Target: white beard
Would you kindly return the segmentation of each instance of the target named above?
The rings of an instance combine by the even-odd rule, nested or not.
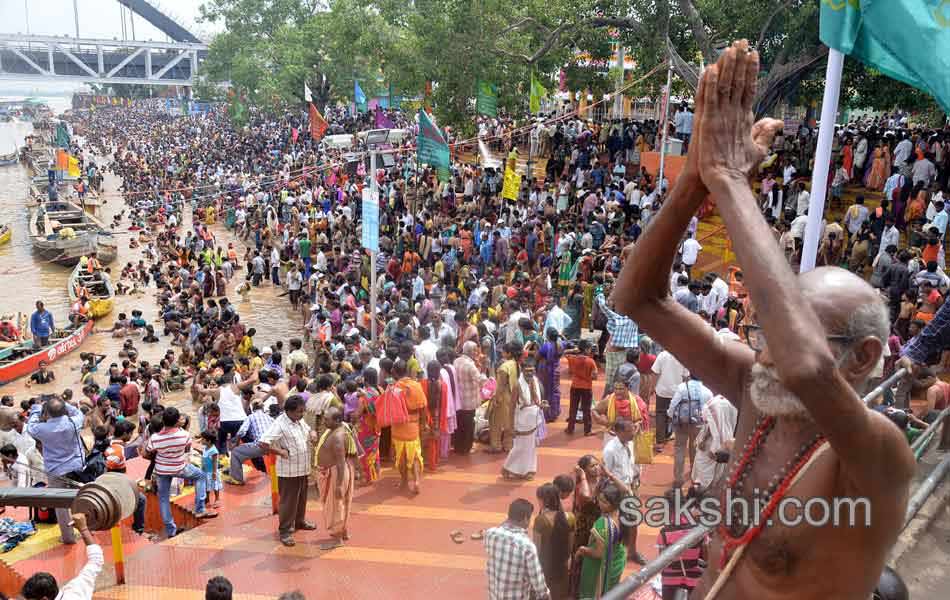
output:
[[[798,397],[785,388],[774,369],[765,367],[758,363],[754,363],[750,372],[749,390],[750,399],[757,410],[764,415],[777,418],[790,418],[811,420],[810,413]]]

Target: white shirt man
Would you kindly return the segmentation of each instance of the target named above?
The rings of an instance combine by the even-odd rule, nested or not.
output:
[[[657,395],[666,398],[672,398],[678,387],[684,380],[688,373],[685,367],[670,353],[664,350],[657,357],[652,367],[652,372],[659,376],[655,385],[655,391]]]
[[[936,179],[937,171],[932,161],[925,157],[923,159],[915,161],[912,167],[912,177],[914,185],[921,183],[926,186]]]
[[[674,119],[675,128],[678,135],[691,135],[693,122],[693,113],[688,110],[688,108],[680,111],[675,114]]]
[[[894,151],[894,160],[893,162],[894,166],[900,166],[907,162],[913,150],[913,145],[911,141],[905,138],[898,143]]]
[[[810,202],[810,192],[804,189],[802,189],[799,193],[796,200],[796,215],[801,216],[805,214],[808,209]]]
[[[728,298],[729,292],[729,287],[727,283],[719,277],[717,276],[711,285],[711,290],[709,294],[709,308],[712,309],[711,315],[713,315],[724,306],[725,302]]]
[[[688,267],[692,267],[697,261],[699,252],[703,249],[700,243],[693,238],[688,238],[683,243],[681,249],[681,262]]]

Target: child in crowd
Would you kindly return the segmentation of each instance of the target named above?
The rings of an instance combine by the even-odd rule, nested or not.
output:
[[[219,453],[215,444],[217,439],[217,432],[207,431],[203,431],[200,435],[200,442],[204,447],[202,453],[202,469],[207,480],[206,487],[208,491],[207,503],[214,508],[220,508],[220,491],[223,486],[219,470]],[[214,500],[212,504],[212,492],[214,496]]]

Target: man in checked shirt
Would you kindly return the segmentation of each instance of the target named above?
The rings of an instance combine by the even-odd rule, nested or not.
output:
[[[249,459],[261,473],[266,471],[262,457],[267,453],[258,441],[269,428],[274,420],[267,411],[263,410],[263,402],[255,401],[252,405],[252,412],[245,420],[232,440],[240,445],[230,448],[230,464],[228,476],[222,477],[222,482],[233,485],[245,485],[244,479],[243,462]]]
[[[605,353],[605,377],[604,398],[613,390],[613,379],[617,369],[625,362],[627,350],[638,348],[638,326],[633,320],[626,316],[617,313],[609,307],[604,295],[611,291],[605,288],[604,293],[598,294],[596,300],[599,309],[607,318],[607,330],[609,338]]]
[[[536,547],[528,535],[527,531],[533,511],[533,503],[524,499],[516,499],[509,506],[507,520],[499,526],[487,530],[485,536],[485,546],[488,557],[487,565],[489,600],[537,600],[550,598],[550,593],[546,584]]]

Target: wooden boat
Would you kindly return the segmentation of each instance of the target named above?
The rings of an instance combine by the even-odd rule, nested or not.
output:
[[[117,244],[112,235],[99,220],[88,214],[72,202],[56,201],[39,204],[29,210],[29,224],[30,238],[35,252],[48,261],[67,266],[75,266],[82,257],[95,253],[99,261],[104,264],[111,262],[117,257]]]
[[[7,383],[32,373],[39,368],[41,362],[51,364],[79,347],[93,329],[94,322],[89,320],[69,329],[56,331],[50,339],[51,345],[38,349],[34,348],[32,341],[25,342],[19,345],[7,349],[0,357],[0,385]]]
[[[81,287],[86,290],[89,300],[88,309],[90,318],[97,319],[103,317],[111,313],[114,303],[115,293],[111,284],[96,279],[85,271],[81,261],[74,269],[68,280],[68,293],[71,304],[77,301],[77,292]]]
[[[6,244],[11,241],[12,235],[12,230],[9,224],[2,224],[0,227],[0,245]]]

